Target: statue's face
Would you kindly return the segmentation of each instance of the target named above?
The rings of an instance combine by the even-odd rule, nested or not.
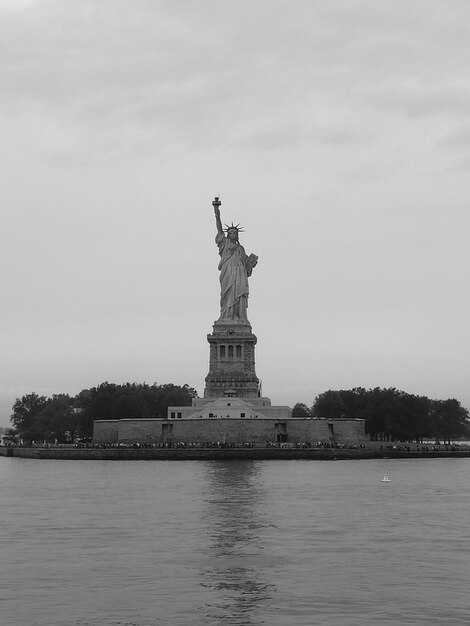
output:
[[[238,238],[238,231],[235,229],[229,229],[227,232],[227,237],[232,241],[236,241]]]

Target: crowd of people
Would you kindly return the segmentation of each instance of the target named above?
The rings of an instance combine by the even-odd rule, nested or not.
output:
[[[287,442],[267,441],[263,444],[252,441],[233,442],[223,441],[195,441],[191,442],[175,441],[153,442],[111,442],[95,443],[91,441],[78,441],[74,443],[54,443],[42,441],[20,442],[5,441],[0,445],[14,447],[68,448],[107,449],[125,448],[140,449],[207,449],[262,448],[295,449],[373,450],[382,452],[397,451],[414,453],[419,452],[441,452],[470,450],[470,446],[466,442],[447,444],[436,442],[432,444],[426,443],[422,444],[405,442],[385,443],[371,442],[356,444],[349,444],[330,441],[318,441],[314,442],[306,441]]]

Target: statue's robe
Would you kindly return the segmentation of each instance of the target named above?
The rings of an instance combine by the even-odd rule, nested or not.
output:
[[[247,320],[247,315],[246,311],[249,291],[248,280],[248,276],[251,270],[247,263],[249,258],[246,254],[244,248],[240,243],[231,241],[222,234],[217,234],[216,240],[221,258],[218,268],[220,271],[220,283],[221,287],[220,306],[221,312],[220,319]]]

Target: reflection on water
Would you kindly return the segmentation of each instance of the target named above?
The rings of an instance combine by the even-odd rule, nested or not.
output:
[[[389,460],[338,462],[170,462],[42,461],[0,458],[0,550],[3,558],[0,573],[0,626],[247,626],[378,626],[462,626],[468,623],[468,583],[470,576],[468,521],[470,494],[470,459]],[[393,481],[385,487],[380,479],[388,472]]]
[[[266,573],[268,562],[264,553],[265,549],[259,531],[268,525],[265,515],[265,495],[258,475],[259,469],[255,462],[226,462],[208,464],[206,473],[208,497],[206,503],[204,518],[206,532],[210,540],[209,555],[210,565],[204,572],[203,587],[216,592],[214,602],[207,603],[207,617],[215,623],[248,625],[263,624],[264,620],[256,617],[258,607],[269,601],[275,590],[274,582],[269,582]]]

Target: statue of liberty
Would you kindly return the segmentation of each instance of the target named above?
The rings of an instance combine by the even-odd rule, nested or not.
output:
[[[227,225],[223,230],[220,215],[220,202],[217,196],[212,203],[216,219],[217,233],[215,241],[218,247],[221,259],[219,264],[221,292],[220,299],[220,320],[248,321],[247,316],[248,296],[249,292],[248,279],[259,258],[253,254],[247,255],[243,247],[239,242],[239,234],[242,230],[239,225]]]

